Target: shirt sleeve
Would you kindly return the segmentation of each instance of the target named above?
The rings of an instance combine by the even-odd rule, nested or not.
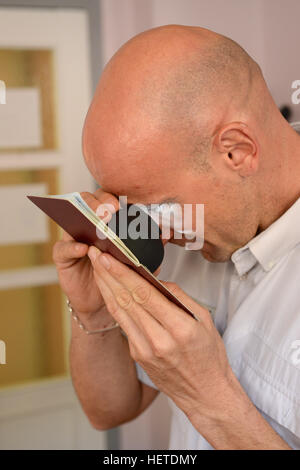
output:
[[[140,365],[136,362],[135,363],[137,374],[137,376],[140,381],[153,388],[157,390],[159,390],[155,384],[152,381],[148,375]]]

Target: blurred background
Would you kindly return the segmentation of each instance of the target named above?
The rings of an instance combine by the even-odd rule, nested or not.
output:
[[[25,198],[26,194],[37,195],[96,190],[96,184],[84,166],[81,149],[81,134],[84,118],[103,67],[119,47],[137,33],[156,26],[173,23],[206,27],[234,39],[259,63],[276,103],[289,121],[300,121],[300,100],[295,93],[300,87],[299,51],[300,32],[299,28],[300,0],[114,0],[0,1],[0,312],[0,449],[167,449],[170,420],[170,412],[165,396],[159,396],[143,415],[130,423],[108,431],[98,431],[92,428],[81,409],[70,380],[68,354],[70,335],[70,319],[52,260],[52,246],[61,235],[56,225],[45,217]]]

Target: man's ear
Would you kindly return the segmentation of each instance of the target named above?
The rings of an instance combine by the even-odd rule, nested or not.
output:
[[[236,172],[242,177],[246,177],[251,175],[256,172],[258,165],[258,148],[255,136],[249,127],[245,124],[241,122],[233,122],[226,125],[219,129],[215,135],[214,140],[214,145],[218,153],[222,155],[223,160],[227,167]]]

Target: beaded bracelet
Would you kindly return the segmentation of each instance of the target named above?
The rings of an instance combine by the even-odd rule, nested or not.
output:
[[[99,333],[109,331],[117,327],[119,327],[119,325],[117,322],[113,325],[112,326],[96,330],[91,331],[86,328],[74,311],[68,298],[67,300],[68,309],[71,313],[72,317],[78,324],[80,329],[82,329],[87,335]]]

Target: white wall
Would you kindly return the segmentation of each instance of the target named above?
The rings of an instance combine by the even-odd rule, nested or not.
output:
[[[242,1],[236,0],[152,0],[153,8],[153,25],[157,26],[169,23],[177,23],[194,26],[199,26],[210,29],[236,40],[240,44],[257,60],[261,62],[263,60],[262,51],[260,11],[261,7],[261,0]]]
[[[292,93],[291,84],[294,80],[300,80],[300,55],[299,51],[300,35],[300,0],[263,0],[263,35],[262,39],[264,50],[264,66],[263,71],[271,92],[278,106],[284,103],[289,103],[293,110],[293,120],[300,120],[300,104],[293,105],[290,98]]]
[[[101,34],[101,40],[102,54],[104,65],[122,44],[135,35],[147,29],[151,28],[153,24],[152,19],[153,4],[152,0],[100,0],[101,24],[102,29]]]
[[[291,101],[291,83],[300,78],[298,45],[300,37],[299,19],[300,15],[300,0],[294,0],[184,0],[99,0],[101,5],[102,44],[104,64],[123,43],[136,34],[146,29],[160,25],[174,23],[203,26],[230,37],[239,43],[259,63],[262,68],[271,92],[278,106],[288,104],[292,107],[294,115],[293,120],[300,120],[300,105],[293,105]]]
[[[295,80],[300,79],[299,56],[297,52],[300,35],[299,21],[300,15],[300,0],[145,0],[99,0],[101,4],[102,42],[104,64],[123,43],[133,36],[146,29],[165,24],[181,24],[202,26],[228,36],[238,42],[260,65],[263,71],[271,92],[278,106],[289,104],[293,110],[293,120],[300,120],[300,105],[293,105],[291,101],[291,83]],[[121,439],[123,448],[158,448],[167,448],[167,432],[169,424],[169,411],[164,397],[159,397],[149,409],[143,415],[133,422],[121,427]]]

